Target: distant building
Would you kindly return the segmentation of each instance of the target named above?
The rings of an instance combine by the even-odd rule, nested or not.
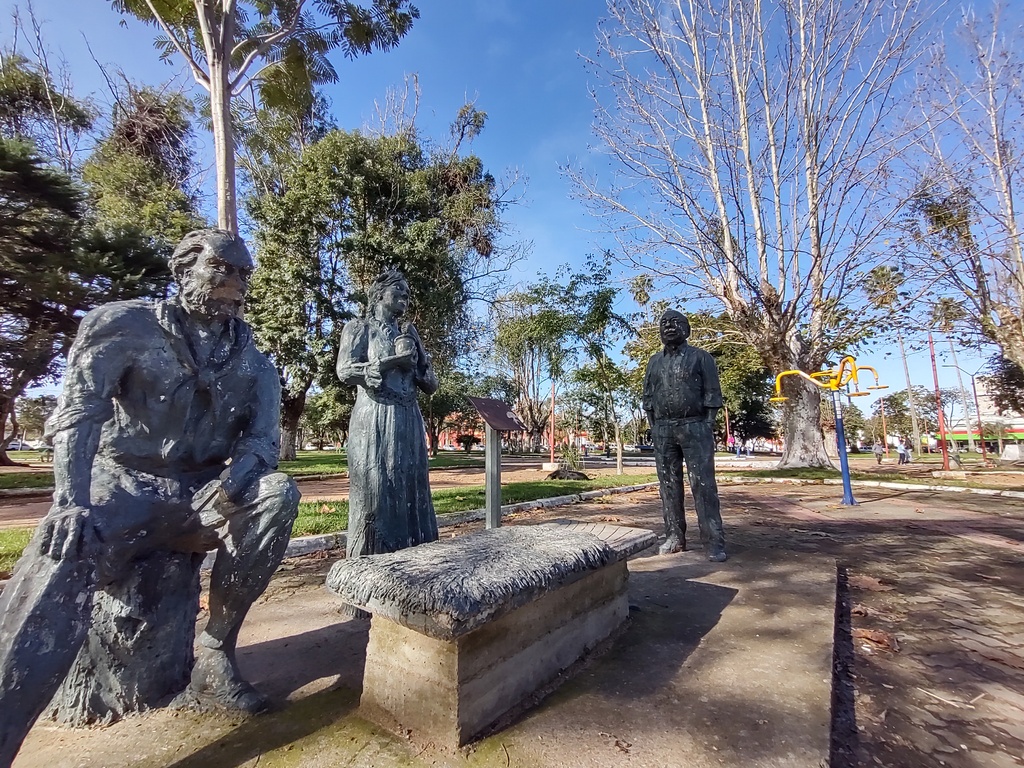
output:
[[[978,394],[978,405],[987,443],[993,444],[1005,441],[1024,441],[1024,415],[1014,411],[1007,411],[1000,414],[996,408],[994,398],[989,391],[987,381],[983,376],[976,379]],[[972,402],[967,425],[965,424],[962,411],[955,416],[947,426],[947,432],[949,439],[966,444],[968,432],[977,440],[979,436],[978,421]]]

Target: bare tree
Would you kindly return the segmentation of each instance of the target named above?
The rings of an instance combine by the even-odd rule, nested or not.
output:
[[[857,304],[859,271],[878,252],[880,237],[897,208],[882,195],[889,161],[900,149],[901,137],[888,130],[899,104],[899,86],[916,61],[913,43],[926,16],[916,0],[712,0],[609,0],[610,19],[599,29],[599,56],[589,60],[603,86],[595,90],[597,135],[613,160],[613,181],[570,170],[579,194],[611,222],[628,263],[659,278],[664,286],[691,301],[719,303],[770,369],[816,371],[861,339],[864,321],[848,309]],[[812,385],[790,376],[783,418],[786,442],[781,466],[828,466],[820,425],[820,394]]]
[[[914,275],[946,300],[962,304],[958,332],[973,331],[974,339],[997,343],[1006,357],[1024,366],[1024,253],[1016,201],[1024,175],[1024,148],[1020,139],[1024,117],[1024,60],[1017,41],[1024,30],[1024,14],[1000,2],[989,16],[979,18],[971,8],[963,11],[952,40],[937,43],[922,77],[917,104],[924,126],[919,139],[927,161],[916,169],[912,215],[904,220]]]

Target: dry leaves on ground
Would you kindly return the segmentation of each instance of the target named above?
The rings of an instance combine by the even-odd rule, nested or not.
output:
[[[894,589],[892,585],[885,584],[876,578],[862,574],[853,574],[848,577],[847,582],[850,588],[872,591],[890,591]]]
[[[853,639],[865,640],[877,646],[893,652],[899,652],[900,648],[896,637],[890,633],[880,630],[855,628],[852,633]]]

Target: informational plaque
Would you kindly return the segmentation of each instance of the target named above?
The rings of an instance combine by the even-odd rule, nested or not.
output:
[[[500,400],[488,398],[468,397],[467,399],[472,403],[486,423],[493,429],[499,431],[526,431],[527,427],[508,405]]]
[[[488,398],[467,397],[486,423],[485,458],[485,474],[486,528],[495,528],[500,526],[501,512],[501,432],[510,431],[526,431],[526,426],[509,405],[500,400]]]

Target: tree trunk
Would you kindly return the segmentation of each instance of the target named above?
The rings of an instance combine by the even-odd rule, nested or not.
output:
[[[237,212],[235,174],[235,153],[230,109],[229,62],[223,51],[213,51],[209,61],[211,119],[214,144],[217,187],[218,226],[237,235]]]
[[[280,457],[281,461],[294,461],[296,457],[296,444],[299,428],[299,423],[304,410],[307,390],[304,388],[294,394],[288,390],[282,390],[281,419],[281,434]]]
[[[785,377],[783,384],[783,393],[788,399],[784,405],[783,414],[784,450],[777,468],[812,467],[834,468],[825,450],[823,435],[821,428],[821,397],[819,388],[809,382],[795,376]]]
[[[137,560],[123,580],[96,592],[89,634],[71,670],[48,708],[48,715],[62,723],[79,726],[100,722],[107,723],[160,705],[187,686],[194,662],[193,647],[196,618],[199,608],[201,554],[155,552]]]
[[[0,400],[0,466],[27,466],[22,463],[16,462],[7,455],[7,448],[9,444],[17,435],[17,422],[15,412],[15,397],[5,397]],[[6,430],[9,420],[13,428],[11,433],[8,437]]]
[[[428,439],[430,456],[435,458],[438,456],[439,444],[439,430],[428,428]]]

